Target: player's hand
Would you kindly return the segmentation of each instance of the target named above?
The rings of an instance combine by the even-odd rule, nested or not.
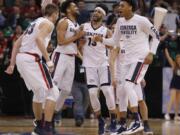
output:
[[[146,83],[145,79],[144,78],[140,83],[143,89],[144,87],[145,89]]]
[[[76,35],[75,35],[77,39],[79,39],[83,37],[84,35],[85,37],[85,32],[82,30],[78,30],[80,31],[76,31]]]
[[[13,74],[14,70],[14,66],[13,65],[9,65],[5,71],[5,73],[9,74],[9,75]]]
[[[144,64],[151,64],[153,60],[153,54],[151,53],[149,53],[146,57],[144,61]]]
[[[95,35],[94,37],[93,35],[92,41],[97,42],[102,42],[103,40],[101,36],[97,35]]]
[[[50,73],[52,73],[54,70],[54,63],[51,61],[46,62],[47,65]]]

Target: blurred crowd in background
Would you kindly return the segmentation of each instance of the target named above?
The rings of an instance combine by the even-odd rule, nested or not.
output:
[[[27,27],[31,21],[42,15],[41,11],[40,0],[0,0],[0,66],[6,66],[9,62],[10,55],[12,47],[14,42],[23,32]],[[153,66],[168,66],[164,53],[164,47],[169,47],[170,55],[174,58],[179,51],[180,53],[180,5],[178,0],[145,0],[145,3],[141,3],[143,8],[138,9],[137,12],[146,16],[153,21],[153,15],[154,7],[159,6],[168,9],[168,13],[165,19],[163,24],[160,29],[161,41],[156,55],[154,59]],[[88,20],[89,20],[91,12],[86,10],[86,0],[77,0],[80,9],[79,24],[83,23]],[[114,3],[111,10],[112,11],[107,17],[105,22],[110,28],[113,23],[118,17],[118,4]],[[53,0],[54,3],[59,4],[59,0]],[[93,2],[102,2],[107,0],[99,0]]]

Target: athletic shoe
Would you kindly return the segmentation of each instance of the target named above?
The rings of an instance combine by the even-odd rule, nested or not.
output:
[[[75,126],[77,127],[81,127],[83,123],[84,119],[83,121],[83,118],[77,118],[75,121]]]
[[[34,128],[35,127],[37,127],[37,122],[35,118],[33,121]]]
[[[34,129],[34,131],[30,134],[33,135],[42,135],[42,128],[40,128],[36,126]]]
[[[180,121],[180,116],[175,116],[174,119],[176,121]]]
[[[103,119],[100,119],[99,121],[98,128],[99,126],[98,133],[100,135],[104,135],[105,133],[105,123]]]
[[[168,113],[164,115],[165,120],[170,120],[170,115]]]
[[[123,133],[123,135],[129,135],[134,134],[138,132],[143,131],[144,127],[142,125],[140,121],[136,121],[135,123],[134,121],[132,125],[131,123],[131,125],[126,132]]]
[[[112,135],[124,135],[124,132],[128,131],[127,130],[127,129],[126,125],[120,125],[119,129],[114,133],[109,134]]]
[[[144,133],[147,135],[153,135],[153,131],[150,129],[149,125],[144,125]]]
[[[111,120],[111,123],[109,127],[109,131],[112,133],[115,133],[117,131],[116,126],[116,120]]]

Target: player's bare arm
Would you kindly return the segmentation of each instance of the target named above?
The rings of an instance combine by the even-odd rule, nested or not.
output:
[[[108,63],[110,63],[111,77],[112,81],[112,85],[116,88],[116,81],[115,72],[116,74],[115,62],[120,50],[120,49],[118,46],[117,48],[113,48],[110,53],[110,62]]]
[[[4,71],[8,74],[12,74],[14,70],[16,56],[19,51],[19,49],[21,45],[23,35],[21,35],[16,41],[13,46],[12,52],[11,55],[10,63],[6,70]]]
[[[78,49],[81,53],[82,55],[82,49],[86,42],[86,39],[84,37],[80,37],[82,38],[78,39],[78,43],[77,41],[78,45]],[[83,31],[84,27],[84,25],[82,24],[79,29],[79,30]]]
[[[53,70],[54,65],[53,64],[50,60],[49,55],[46,49],[44,44],[44,40],[50,33],[54,27],[52,26],[54,25],[45,22],[43,23],[41,23],[39,27],[39,33],[37,35],[36,40],[35,38],[38,47],[40,50],[42,54],[45,59],[50,71]]]
[[[169,54],[168,50],[169,49],[165,48],[165,55],[167,59],[173,70],[175,69],[175,63]]]
[[[92,38],[92,41],[97,42],[101,42],[107,45],[112,46],[119,46],[119,42],[121,34],[120,35],[119,28],[119,23],[117,22],[115,26],[115,30],[111,38],[104,38],[100,36],[97,35]]]
[[[105,37],[110,38],[112,37],[112,31],[108,29],[107,32],[107,36]],[[104,45],[109,49],[113,49],[113,46],[111,45]]]
[[[75,41],[83,36],[84,36],[85,33],[81,30],[77,31],[75,35],[69,38],[65,38],[65,35],[68,27],[68,23],[66,19],[64,19],[64,20],[59,22],[57,26],[57,30],[58,42],[59,45],[68,45],[70,43]]]

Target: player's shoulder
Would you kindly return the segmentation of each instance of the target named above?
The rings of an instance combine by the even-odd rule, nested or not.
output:
[[[68,23],[68,18],[66,17],[64,17],[60,19],[59,20],[57,24],[59,26],[64,25],[62,26],[67,25],[68,25],[69,21]]]
[[[87,26],[90,26],[91,24],[90,20],[89,22],[86,22],[81,25]]]
[[[48,27],[54,27],[54,23],[46,18],[42,17],[39,18],[34,21],[37,23],[39,23],[39,25],[46,25]]]
[[[117,22],[120,22],[124,20],[124,18],[123,17],[119,17],[117,20]]]
[[[134,16],[135,20],[142,22],[143,21],[147,21],[149,19],[147,17],[136,14]]]
[[[68,22],[68,18],[66,17],[62,17],[64,18],[59,19],[58,23],[64,22]]]

